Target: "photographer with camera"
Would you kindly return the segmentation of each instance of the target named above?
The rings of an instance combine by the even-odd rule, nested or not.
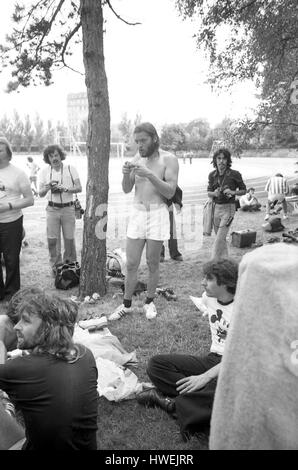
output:
[[[63,162],[66,156],[62,148],[58,145],[50,145],[43,151],[44,161],[49,165],[40,172],[39,183],[39,196],[43,197],[47,195],[48,200],[47,213],[47,231],[48,245],[50,257],[50,263],[54,271],[57,265],[62,263],[60,248],[60,234],[62,229],[64,244],[64,248],[63,263],[71,263],[76,261],[75,234],[75,206],[77,200],[73,201],[73,195],[82,191],[80,180],[76,168],[71,165],[65,165]]]
[[[209,197],[213,199],[214,205],[213,225],[216,236],[212,251],[212,259],[226,258],[228,255],[228,251],[226,239],[229,229],[233,220],[236,209],[235,204],[235,196],[243,196],[246,192],[246,188],[241,175],[238,171],[231,169],[232,162],[231,158],[231,154],[229,150],[225,148],[221,148],[213,154],[212,164],[216,169],[209,174],[207,191]]]

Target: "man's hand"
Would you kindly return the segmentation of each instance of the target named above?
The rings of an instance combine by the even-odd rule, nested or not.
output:
[[[177,387],[176,388],[177,392],[182,395],[184,394],[193,392],[199,390],[205,386],[211,380],[204,374],[199,374],[201,375],[196,375],[183,378],[176,382]]]
[[[144,177],[149,178],[153,175],[153,172],[151,170],[146,167],[142,165],[135,165],[133,169],[134,174],[140,177]]]
[[[126,161],[123,166],[122,169],[122,173],[125,175],[129,175],[134,167],[136,166],[130,162]]]
[[[214,197],[219,197],[220,195],[220,189],[218,188],[216,188],[213,193]]]
[[[223,192],[225,196],[230,197],[234,196],[235,195],[235,191],[230,190],[232,189],[226,188]]]

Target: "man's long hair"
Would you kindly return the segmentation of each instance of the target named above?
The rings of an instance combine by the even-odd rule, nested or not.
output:
[[[159,147],[160,141],[159,136],[156,129],[152,124],[148,122],[144,122],[136,126],[134,130],[134,134],[138,133],[143,132],[147,133],[151,138],[156,140],[155,143],[155,149],[153,150],[157,150]]]
[[[68,362],[75,362],[80,356],[80,349],[73,342],[73,338],[74,328],[78,313],[78,307],[74,302],[64,299],[62,299],[57,296],[43,291],[33,297],[28,297],[19,305],[18,309],[20,316],[24,310],[29,314],[37,315],[42,321],[39,333],[38,345],[33,349],[33,353],[40,354],[49,354]]]
[[[15,293],[11,298],[8,304],[6,313],[13,325],[17,324],[20,318],[19,308],[21,304],[25,302],[25,298],[27,301],[29,297],[34,297],[38,294],[39,294],[43,293],[43,289],[36,287],[24,287]]]
[[[217,169],[217,157],[222,153],[227,161],[227,168],[230,168],[232,164],[231,154],[229,150],[223,147],[221,148],[219,148],[214,154],[211,162],[216,169]]]
[[[216,260],[212,260],[208,262],[203,265],[203,271],[204,275],[208,278],[215,277],[218,285],[225,285],[229,293],[235,294],[238,277],[238,263],[234,260],[227,258],[226,259]]]
[[[62,147],[56,144],[54,144],[46,147],[43,152],[43,158],[44,162],[50,165],[50,163],[49,156],[53,154],[56,150],[59,154],[62,162],[66,158],[66,154],[62,148]]]

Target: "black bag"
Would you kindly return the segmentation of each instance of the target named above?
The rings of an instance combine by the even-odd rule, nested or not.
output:
[[[56,270],[55,281],[55,288],[63,290],[67,290],[78,285],[80,277],[80,267],[78,261],[73,263],[68,263],[58,266]]]
[[[174,195],[171,199],[167,199],[167,205],[170,206],[173,204],[177,204],[181,209],[183,205],[182,201],[183,193],[183,192],[181,188],[177,185],[176,190]]]
[[[76,194],[75,197],[74,205],[75,211],[75,218],[77,219],[81,219],[83,214],[84,214],[84,210],[81,205],[81,204]],[[70,165],[68,165],[69,174],[70,174],[73,186],[74,186],[74,182],[71,171],[70,170]]]

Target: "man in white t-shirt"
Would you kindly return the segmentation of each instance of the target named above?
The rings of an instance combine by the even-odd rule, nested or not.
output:
[[[246,194],[240,197],[239,201],[240,207],[242,211],[248,211],[250,212],[255,211],[259,211],[261,207],[261,205],[254,194],[256,189],[252,187],[248,189]]]
[[[29,174],[29,178],[30,182],[32,185],[32,189],[34,196],[37,196],[38,195],[37,184],[37,175],[40,168],[39,167],[34,161],[32,157],[28,156],[30,157],[27,157],[28,162],[27,163],[27,167],[28,167],[30,172]]]
[[[175,413],[183,439],[187,439],[190,435],[203,430],[210,425],[212,406],[219,372],[227,335],[233,312],[234,304],[234,298],[238,275],[238,264],[230,259],[222,259],[217,261],[212,260],[203,266],[204,277],[202,283],[205,291],[202,297],[202,315],[208,314],[211,337],[211,345],[209,354],[198,356],[179,354],[169,354],[157,355],[151,358],[148,364],[147,373],[156,388],[141,393],[136,397],[139,403],[146,406],[157,406],[170,413]]]
[[[21,209],[33,205],[34,201],[29,180],[25,172],[11,164],[12,152],[11,146],[5,137],[0,137],[0,256],[3,255],[6,274],[4,283],[3,279],[2,266],[0,266],[0,299],[9,298],[20,289],[20,279],[19,256],[22,242],[23,226],[23,215]]]
[[[63,163],[66,156],[62,148],[58,145],[49,145],[43,152],[45,162],[49,165],[41,171],[39,177],[39,196],[43,197],[47,195],[48,203],[47,210],[47,231],[48,245],[50,257],[50,263],[54,271],[57,265],[62,263],[61,255],[59,247],[61,230],[62,229],[64,244],[64,248],[63,263],[76,262],[75,233],[75,209],[73,199],[73,195],[82,191],[80,180],[76,168],[71,165],[67,165]]]

